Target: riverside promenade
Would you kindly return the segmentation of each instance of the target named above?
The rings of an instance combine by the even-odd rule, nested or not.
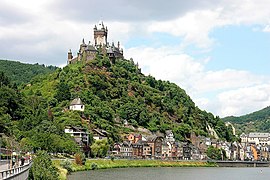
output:
[[[8,170],[9,166],[10,160],[1,160],[0,163],[0,171]]]
[[[270,165],[269,161],[218,161],[212,160],[214,161],[210,161],[208,162],[213,162],[217,164],[220,167],[269,167]]]
[[[0,164],[0,179],[7,180],[26,180],[28,179],[29,171],[30,167],[31,169],[32,163],[31,161],[26,162],[23,166],[15,166],[14,168],[10,169],[9,166],[9,162],[7,161],[1,161]]]

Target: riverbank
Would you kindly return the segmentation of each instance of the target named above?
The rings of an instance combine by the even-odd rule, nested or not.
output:
[[[96,169],[120,168],[137,167],[217,167],[216,163],[211,162],[193,161],[171,161],[151,160],[115,160],[95,159],[88,159],[85,164],[81,166],[76,164],[73,160],[71,166],[72,172],[83,171],[91,170]],[[60,179],[65,180],[63,179],[67,179],[67,170],[66,170],[62,167],[60,165],[61,160],[53,160],[54,165],[59,169],[60,175]]]

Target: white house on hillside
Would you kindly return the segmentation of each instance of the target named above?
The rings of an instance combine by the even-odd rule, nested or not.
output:
[[[76,98],[73,100],[72,101],[69,108],[71,110],[84,111],[84,107],[85,108],[80,98],[78,98],[80,97]]]
[[[89,134],[86,129],[82,128],[83,127],[68,126],[64,128],[66,129],[64,130],[66,134],[70,134],[74,139],[77,144],[82,148],[82,147],[90,145],[89,144]]]

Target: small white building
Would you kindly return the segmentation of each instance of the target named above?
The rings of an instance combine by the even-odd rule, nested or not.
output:
[[[72,101],[69,107],[70,110],[83,111],[84,111],[85,106],[83,104],[80,98],[78,98],[80,97],[76,98],[73,100]]]

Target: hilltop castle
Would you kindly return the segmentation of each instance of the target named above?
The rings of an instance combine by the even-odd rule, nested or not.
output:
[[[85,61],[83,62],[89,61],[94,59],[98,53],[101,53],[108,56],[112,62],[117,58],[124,58],[123,54],[123,50],[120,46],[119,40],[116,47],[113,41],[111,45],[110,45],[107,40],[108,31],[107,26],[106,28],[101,20],[97,25],[94,26],[94,43],[89,42],[87,45],[84,40],[85,39],[83,39],[78,52],[77,53],[77,57],[73,57],[71,50],[69,50],[68,55],[68,59],[67,63],[70,64],[80,61]]]

